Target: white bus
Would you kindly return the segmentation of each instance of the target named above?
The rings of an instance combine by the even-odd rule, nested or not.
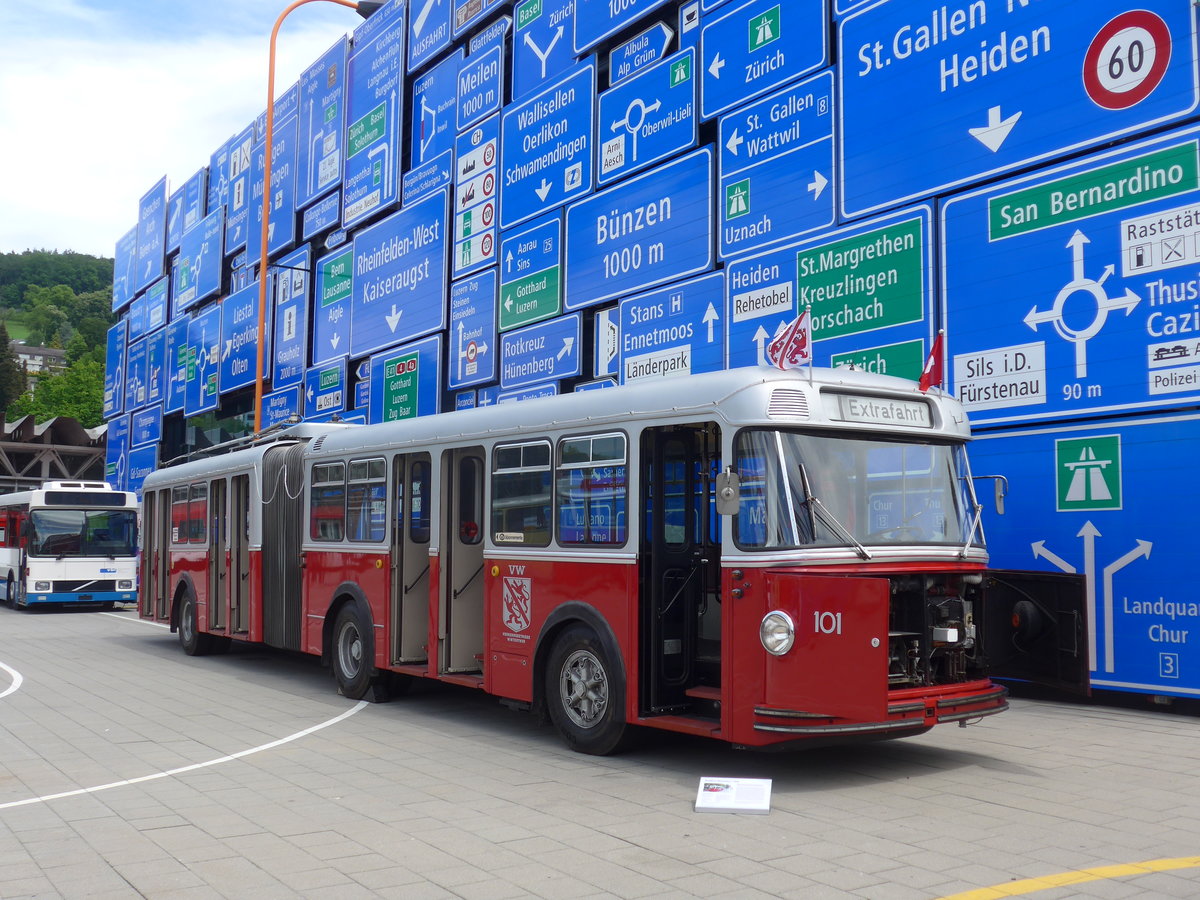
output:
[[[138,505],[135,493],[117,491],[105,482],[79,481],[48,482],[39,489],[0,495],[0,584],[6,603],[16,609],[40,604],[112,606],[136,601]]]

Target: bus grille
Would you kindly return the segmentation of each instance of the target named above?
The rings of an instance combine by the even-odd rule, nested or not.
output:
[[[116,590],[116,580],[112,579],[105,580],[59,580],[52,583],[53,592],[73,593],[85,590],[92,592],[111,592]]]
[[[768,415],[772,417],[803,418],[808,418],[809,414],[806,394],[800,390],[778,389],[772,392],[768,408]]]

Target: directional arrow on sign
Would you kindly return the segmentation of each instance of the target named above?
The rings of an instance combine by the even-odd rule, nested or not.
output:
[[[546,74],[546,65],[548,57],[557,43],[563,36],[564,28],[560,24],[550,42],[544,51],[539,48],[530,33],[526,32],[524,36],[524,41],[539,60],[541,64],[541,78],[545,80]]]
[[[394,302],[391,306],[391,313],[385,317],[390,329],[393,333],[396,331],[402,315],[402,310],[398,310]]]
[[[232,345],[232,338],[226,341],[224,349],[221,358],[222,362],[223,361],[227,360],[231,351]]]
[[[726,63],[725,62],[718,51],[707,71],[715,78],[719,80],[721,71]]]
[[[307,399],[310,403],[313,401],[315,394],[314,390],[310,384],[307,389],[306,395]]]
[[[535,189],[535,192],[541,201],[545,201],[551,189],[552,185],[543,177],[540,187]]]
[[[715,323],[720,318],[713,303],[710,302],[702,320],[708,326],[707,339],[707,343],[713,343],[715,339],[715,330],[714,332]]]
[[[740,135],[736,126],[725,146],[734,156],[738,156],[738,151],[744,140]]]
[[[1018,111],[1007,118],[1001,119],[1001,106],[994,106],[988,109],[988,124],[985,126],[968,128],[970,135],[978,140],[992,152],[997,152],[1004,143],[1016,122],[1021,118],[1022,112]]]
[[[1076,573],[1075,567],[1058,556],[1045,548],[1045,541],[1037,541],[1030,545],[1035,559],[1040,557],[1045,559],[1062,570],[1067,573]]]
[[[425,4],[415,19],[413,25],[413,35],[419,38],[435,5],[440,5],[441,0],[426,0]]]
[[[505,258],[506,271],[511,272],[514,255],[510,249]]]
[[[330,344],[335,351],[340,343],[340,334],[335,333],[330,339]]]
[[[561,360],[571,352],[574,342],[574,337],[565,337],[563,340],[563,347],[557,355],[557,359]]]
[[[807,190],[812,192],[814,201],[818,199],[829,181],[818,171],[813,170],[813,180],[807,186]]]
[[[765,348],[772,336],[761,324],[754,334],[753,339],[757,347],[758,355],[758,361],[760,365],[767,365],[768,361],[765,352]]]

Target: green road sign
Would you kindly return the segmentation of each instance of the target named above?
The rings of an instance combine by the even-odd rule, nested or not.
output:
[[[1060,439],[1055,442],[1057,505],[1058,511],[1072,511],[1117,510],[1122,508],[1120,450],[1120,435],[1103,435],[1069,439]]]
[[[383,382],[384,391],[383,408],[383,421],[392,421],[417,417],[418,404],[419,368],[419,354],[414,352],[386,361]]]
[[[501,332],[559,315],[562,307],[562,294],[560,266],[556,265],[502,285],[498,321]]]
[[[858,368],[874,373],[909,379],[915,381],[919,379],[924,364],[926,348],[924,342],[919,340],[905,342],[863,349],[832,355],[829,362],[834,367],[851,364]]]

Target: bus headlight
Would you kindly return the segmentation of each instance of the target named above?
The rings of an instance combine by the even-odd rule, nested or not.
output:
[[[763,619],[760,625],[759,635],[762,645],[767,652],[776,656],[781,656],[789,651],[794,644],[795,634],[793,621],[787,613],[776,610],[768,613]]]
[[[36,581],[34,584],[34,592],[49,592],[51,589],[51,582],[47,581]]]
[[[133,590],[133,580],[119,580],[117,586],[118,590]]]

